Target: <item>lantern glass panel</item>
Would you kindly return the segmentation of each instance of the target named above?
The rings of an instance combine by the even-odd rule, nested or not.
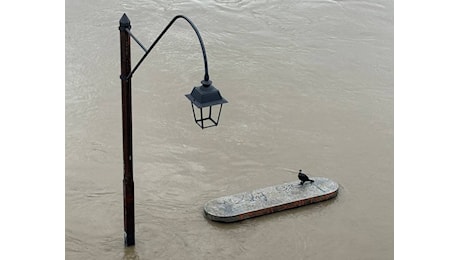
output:
[[[194,116],[195,121],[202,129],[210,127],[217,126],[219,122],[221,112],[223,104],[218,105],[199,108],[193,105],[193,102],[192,104],[192,108]]]

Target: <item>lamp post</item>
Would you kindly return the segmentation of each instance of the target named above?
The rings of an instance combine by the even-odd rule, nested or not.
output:
[[[217,126],[219,121],[223,104],[228,102],[213,85],[209,77],[206,52],[200,33],[196,27],[190,19],[182,15],[175,16],[164,29],[148,49],[144,47],[141,43],[131,32],[131,27],[130,20],[124,13],[119,22],[121,57],[121,75],[120,75],[122,91],[122,111],[123,145],[123,157],[124,167],[123,190],[124,216],[124,236],[125,246],[131,246],[135,244],[134,183],[133,179],[132,128],[131,78],[140,65],[158,42],[177,19],[181,18],[187,21],[191,26],[195,32],[199,40],[203,55],[205,74],[200,86],[193,88],[191,93],[185,96],[190,100],[195,123],[203,129],[209,127]],[[131,71],[131,64],[130,41],[132,37],[145,52],[142,57]],[[220,105],[216,116],[216,109],[213,113],[212,107]],[[194,112],[196,107],[199,113]]]

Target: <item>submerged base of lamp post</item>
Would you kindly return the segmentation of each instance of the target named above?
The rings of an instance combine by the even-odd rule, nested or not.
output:
[[[250,218],[264,215],[284,210],[319,202],[333,198],[337,196],[339,185],[335,182],[326,178],[318,177],[313,177],[314,182],[301,185],[299,181],[292,182],[260,189],[248,192],[244,192],[215,199],[207,202],[204,207],[204,214],[209,219],[220,222],[235,222]]]

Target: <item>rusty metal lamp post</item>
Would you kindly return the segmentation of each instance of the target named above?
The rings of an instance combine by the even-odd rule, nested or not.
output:
[[[219,91],[212,85],[212,81],[209,78],[206,51],[202,39],[198,30],[189,18],[181,15],[175,16],[169,23],[149,48],[147,50],[131,32],[131,27],[129,18],[124,13],[119,22],[121,54],[121,75],[120,75],[122,90],[122,114],[123,136],[123,155],[124,167],[123,190],[124,212],[124,236],[125,246],[131,246],[135,244],[134,198],[133,163],[132,146],[132,114],[131,91],[131,79],[134,73],[138,68],[157,43],[177,19],[181,18],[187,21],[191,25],[197,36],[202,50],[205,70],[205,74],[200,86],[193,88],[191,93],[185,96],[190,100],[195,123],[203,129],[218,125],[223,104],[228,102],[221,95]],[[131,71],[131,63],[130,42],[131,36],[145,52],[145,53],[136,65]],[[219,109],[213,112],[211,108],[220,105]],[[200,112],[195,114],[195,107]]]

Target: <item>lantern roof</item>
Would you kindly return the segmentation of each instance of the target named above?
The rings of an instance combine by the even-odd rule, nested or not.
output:
[[[218,89],[212,85],[212,81],[206,80],[201,81],[202,85],[198,87],[193,88],[190,94],[185,95],[196,107],[200,108],[212,106],[220,104],[228,103],[228,101],[222,97]]]

